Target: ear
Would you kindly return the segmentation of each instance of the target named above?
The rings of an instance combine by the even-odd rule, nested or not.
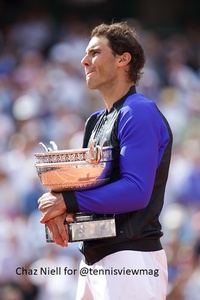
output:
[[[131,54],[128,52],[124,52],[123,54],[119,56],[119,60],[118,61],[119,65],[122,65],[120,66],[124,65],[128,65],[131,60]]]

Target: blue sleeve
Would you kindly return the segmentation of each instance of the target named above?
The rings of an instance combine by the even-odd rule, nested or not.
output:
[[[129,105],[122,108],[120,115],[118,127],[118,137],[120,144],[120,156],[119,160],[120,168],[120,179],[114,182],[92,190],[79,191],[75,191],[75,194],[79,208],[79,211],[106,214],[112,214],[123,213],[138,210],[144,208],[148,205],[151,195],[153,189],[156,171],[168,142],[169,136],[166,126],[161,116],[154,103],[149,100],[149,103],[145,102],[145,104],[139,103],[136,104],[133,110]]]

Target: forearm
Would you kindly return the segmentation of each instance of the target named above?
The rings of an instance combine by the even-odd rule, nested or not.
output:
[[[151,195],[154,181],[157,164],[157,158],[154,154],[155,159],[150,159],[147,154],[145,159],[143,156],[143,161],[142,165],[145,164],[145,171],[141,165],[141,158],[138,157],[138,162],[134,161],[135,159],[127,159],[126,164],[123,157],[121,164],[123,164],[120,169],[121,169],[121,179],[114,182],[98,188],[90,190],[80,191],[76,191],[72,193],[65,192],[64,195],[65,202],[68,208],[69,203],[73,208],[78,208],[72,211],[68,210],[68,212],[79,212],[77,211],[105,214],[109,214],[122,213],[136,210],[144,208],[147,205]],[[151,156],[151,152],[149,151],[149,152]]]

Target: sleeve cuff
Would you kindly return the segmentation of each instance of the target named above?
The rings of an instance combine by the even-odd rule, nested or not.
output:
[[[73,191],[65,191],[67,192],[62,192],[62,193],[64,200],[67,210],[68,213],[74,213],[79,212],[79,208],[76,196],[75,197],[75,192]]]

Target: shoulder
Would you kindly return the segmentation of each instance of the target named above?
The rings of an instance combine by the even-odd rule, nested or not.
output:
[[[121,109],[120,113],[120,117],[123,118],[130,118],[134,117],[134,119],[139,120],[147,120],[162,119],[160,112],[155,102],[147,98],[146,98],[141,94],[134,94],[127,97]]]
[[[153,132],[159,136],[165,132],[167,136],[171,134],[171,130],[169,125],[166,119],[160,111],[154,101],[147,99],[143,95],[139,94],[135,94],[128,97],[125,101],[120,111],[118,122],[118,133],[126,131],[126,132],[139,133],[146,135]]]

